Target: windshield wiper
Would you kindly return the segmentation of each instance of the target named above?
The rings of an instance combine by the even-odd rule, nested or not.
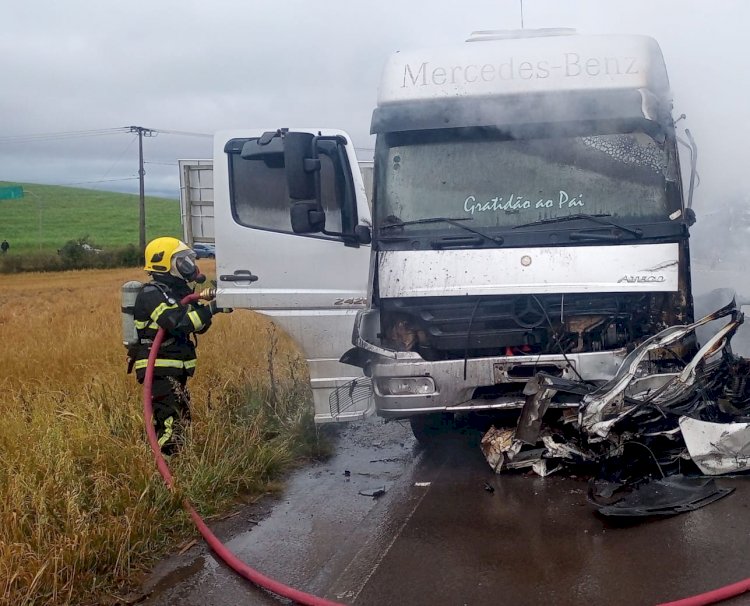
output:
[[[537,225],[559,223],[579,219],[585,219],[602,225],[606,225],[617,228],[624,232],[629,233],[639,239],[643,234],[642,230],[630,228],[619,224],[613,221],[602,218],[605,217],[610,217],[610,214],[574,214],[569,215],[539,220],[515,226],[512,229],[522,228]]]
[[[476,229],[466,226],[459,222],[473,219],[470,217],[460,217],[456,218],[440,217],[430,217],[428,218],[404,221],[399,220],[380,226],[379,229],[381,232],[388,229],[409,225],[435,223],[444,222],[464,230],[482,237],[497,244],[502,244],[505,240],[499,236],[492,236]]]

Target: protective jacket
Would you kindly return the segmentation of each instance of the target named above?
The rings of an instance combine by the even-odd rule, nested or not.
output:
[[[181,306],[180,299],[193,292],[186,282],[168,274],[154,273],[152,282],[146,284],[138,295],[134,307],[134,319],[140,343],[133,352],[134,364],[138,381],[143,381],[148,360],[149,350],[159,328],[164,328],[166,333],[156,360],[154,371],[154,376],[192,376],[196,365],[195,345],[191,337],[191,333],[201,334],[209,328],[212,314],[209,307],[196,303]]]

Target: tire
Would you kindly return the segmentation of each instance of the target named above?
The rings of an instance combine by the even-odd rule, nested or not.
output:
[[[449,413],[429,413],[410,417],[409,419],[413,435],[422,446],[427,446],[435,443],[442,436],[451,431],[454,427],[454,421],[453,414]]]

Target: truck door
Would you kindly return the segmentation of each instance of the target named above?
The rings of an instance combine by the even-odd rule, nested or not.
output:
[[[308,361],[314,400],[316,423],[361,418],[373,410],[369,383],[358,368],[340,363],[339,358],[350,346],[355,313],[366,305],[370,249],[369,242],[370,214],[353,144],[349,136],[341,130],[222,131],[215,136],[214,161],[215,227],[217,254],[218,301],[221,306],[252,309],[268,315],[295,340]],[[294,233],[290,210],[308,209],[316,222],[315,232]],[[315,189],[308,192],[313,200],[299,200],[299,188],[288,181],[292,165]],[[283,148],[295,137],[309,148],[307,159],[297,155],[297,164]]]

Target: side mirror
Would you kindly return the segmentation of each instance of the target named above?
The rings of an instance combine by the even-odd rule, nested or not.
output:
[[[284,137],[283,154],[289,194],[292,200],[311,200],[317,197],[315,178],[315,172],[320,170],[320,161],[314,157],[313,143],[314,135],[308,133],[292,132],[287,132]]]
[[[370,227],[366,225],[357,225],[354,230],[354,234],[360,244],[370,244],[372,240],[372,235]]]
[[[316,201],[312,200],[300,200],[302,201],[293,202],[290,211],[291,226],[294,233],[317,233],[325,230],[325,214]]]

